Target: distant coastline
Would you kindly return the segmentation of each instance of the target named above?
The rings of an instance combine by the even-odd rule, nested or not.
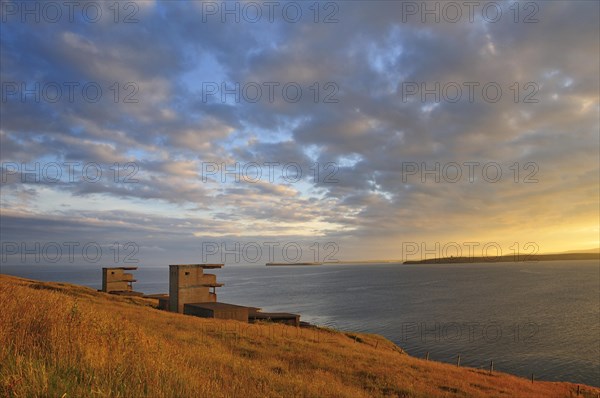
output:
[[[484,257],[446,257],[421,260],[359,260],[345,261],[341,260],[337,261],[321,262],[268,262],[265,266],[312,266],[329,265],[370,264],[399,264],[403,265],[426,264],[458,264],[481,263],[531,262],[546,261],[590,260],[600,260],[600,252],[564,252],[566,253],[530,255],[530,254],[507,255],[495,257],[490,256]]]
[[[404,261],[403,264],[454,264],[477,263],[525,262],[548,261],[583,260],[600,260],[600,253],[564,253],[560,254],[530,255],[509,255],[494,257],[452,257],[428,259],[424,260]]]

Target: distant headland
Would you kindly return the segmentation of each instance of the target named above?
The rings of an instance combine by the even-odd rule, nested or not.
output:
[[[405,261],[402,264],[454,264],[477,263],[490,263],[513,262],[526,262],[549,261],[587,260],[600,260],[600,253],[563,253],[559,254],[529,255],[509,255],[494,257],[451,257],[427,259],[423,260]]]

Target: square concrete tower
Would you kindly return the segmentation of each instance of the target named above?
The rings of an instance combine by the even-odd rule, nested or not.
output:
[[[185,304],[213,302],[217,301],[216,288],[224,285],[216,282],[216,275],[203,273],[205,269],[217,269],[223,267],[224,264],[178,264],[169,266],[169,311],[183,313]]]
[[[129,292],[133,291],[132,284],[136,281],[133,277],[133,274],[124,271],[128,271],[137,270],[137,267],[116,267],[112,268],[102,268],[102,292]]]

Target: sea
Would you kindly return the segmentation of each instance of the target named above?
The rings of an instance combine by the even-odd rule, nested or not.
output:
[[[460,354],[460,365],[488,369],[492,360],[495,370],[540,380],[565,381],[600,386],[600,263],[593,261],[557,261],[518,263],[429,264],[407,265],[390,263],[380,264],[331,264],[316,266],[227,265],[219,270],[211,270],[225,286],[217,290],[218,300],[228,303],[260,307],[265,311],[299,313],[302,321],[346,331],[380,334],[394,342],[410,355],[455,364]],[[97,289],[101,287],[101,265],[34,265],[0,266],[1,273],[46,281],[58,281],[88,286]],[[168,267],[141,266],[134,273],[137,280],[133,289],[146,293],[168,293]]]

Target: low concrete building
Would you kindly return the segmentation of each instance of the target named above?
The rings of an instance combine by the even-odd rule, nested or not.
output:
[[[129,292],[133,293],[132,283],[136,281],[131,273],[127,273],[126,271],[130,271],[137,270],[137,267],[114,267],[110,268],[102,268],[102,292],[115,293]]]
[[[184,304],[215,302],[217,301],[216,288],[224,285],[216,282],[216,275],[203,273],[205,269],[220,269],[225,264],[176,264],[170,265],[169,276],[169,311],[173,312],[184,313]]]
[[[206,318],[227,319],[236,320],[248,323],[249,307],[217,302],[207,302],[205,303],[199,303],[185,304],[183,314],[192,315]]]
[[[300,327],[300,315],[296,314],[288,313],[274,313],[262,312],[259,310],[252,310],[251,308],[248,318],[249,322],[264,321],[286,324],[291,326]]]

